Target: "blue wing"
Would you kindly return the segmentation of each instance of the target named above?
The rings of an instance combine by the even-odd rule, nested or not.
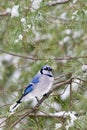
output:
[[[38,75],[35,75],[33,79],[32,78],[31,83],[34,83],[35,84],[39,82],[40,74],[36,74]]]
[[[33,79],[32,79],[30,84],[25,88],[23,95],[24,96],[31,92],[32,90],[33,92],[34,86],[34,85],[38,83],[39,81],[40,75],[38,74],[36,75],[35,75]]]
[[[23,93],[23,97],[24,96],[31,92],[34,88],[33,84],[29,84],[25,89]]]

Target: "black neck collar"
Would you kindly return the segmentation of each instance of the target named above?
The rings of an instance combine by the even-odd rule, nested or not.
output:
[[[50,74],[43,74],[48,76],[50,77],[54,77]]]
[[[42,70],[41,68],[40,73],[43,74],[43,69]]]
[[[40,72],[41,74],[51,77],[53,77],[53,75],[49,74],[43,74],[43,69],[41,69]]]

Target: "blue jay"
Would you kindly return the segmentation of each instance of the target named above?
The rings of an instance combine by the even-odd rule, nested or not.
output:
[[[21,103],[26,101],[30,99],[28,98],[31,97],[31,96],[38,99],[39,98],[47,93],[51,88],[53,84],[54,78],[53,74],[52,73],[52,68],[50,66],[46,65],[44,65],[41,69],[33,78],[30,83],[24,90],[22,96],[18,99],[20,100],[17,100],[14,104],[10,106],[10,112],[12,113],[18,108]]]

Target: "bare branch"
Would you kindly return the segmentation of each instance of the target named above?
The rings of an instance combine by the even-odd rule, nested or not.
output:
[[[65,116],[64,113],[61,115],[60,114],[58,115],[58,113],[55,114],[47,114],[47,113],[46,114],[38,114],[38,113],[37,114],[36,113],[34,114],[33,113],[29,114],[29,117],[66,118]],[[60,112],[59,112],[60,113]]]
[[[77,79],[83,82],[87,83],[87,81],[78,77],[74,78]]]
[[[41,58],[30,56],[30,57],[17,54],[10,52],[8,52],[4,50],[0,49],[0,52],[10,55],[17,57],[19,57],[25,59],[36,61],[39,60],[49,60],[48,58]],[[82,59],[86,59],[87,58],[87,54],[86,56],[81,56],[77,57],[73,56],[75,57],[69,56],[67,56],[55,58],[50,58],[50,61],[51,60],[58,61],[56,62],[64,60],[66,61],[75,60]],[[82,63],[78,61],[81,65]]]
[[[8,51],[2,50],[0,48],[0,52],[10,55],[17,57],[23,58],[24,59],[37,60],[45,60],[47,59],[43,59],[31,57],[19,55],[11,52],[6,52]]]
[[[65,4],[69,2],[71,0],[57,0],[56,2],[52,1],[51,1],[46,5],[51,6],[55,6],[61,4]]]
[[[5,11],[4,12],[0,12],[0,17],[5,16],[7,16],[11,14]]]

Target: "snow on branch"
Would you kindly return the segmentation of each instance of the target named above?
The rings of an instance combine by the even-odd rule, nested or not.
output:
[[[11,8],[7,8],[5,11],[1,12],[0,13],[0,17],[5,16],[11,15],[12,19],[14,17],[18,17],[19,15],[19,10],[18,12],[19,6],[20,5],[15,5]]]

